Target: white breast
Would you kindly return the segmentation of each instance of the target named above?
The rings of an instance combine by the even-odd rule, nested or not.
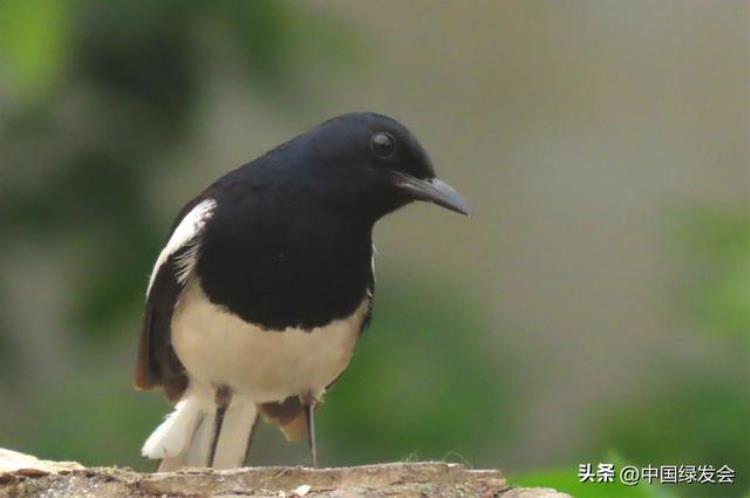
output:
[[[291,328],[281,331],[268,331],[248,323],[209,301],[196,279],[191,279],[175,309],[172,320],[172,342],[177,355],[187,370],[190,377],[203,383],[226,384],[239,393],[246,394],[257,402],[275,401],[310,391],[318,396],[348,366],[370,303],[366,298],[350,317],[307,331]]]

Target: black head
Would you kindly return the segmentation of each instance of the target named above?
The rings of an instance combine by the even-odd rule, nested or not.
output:
[[[462,214],[469,214],[469,209],[465,202],[453,188],[436,177],[430,158],[412,133],[404,126],[392,118],[374,113],[350,113],[331,119],[310,132],[312,144],[324,170],[330,200],[345,208],[364,213],[376,219],[410,202],[417,200],[428,201]]]

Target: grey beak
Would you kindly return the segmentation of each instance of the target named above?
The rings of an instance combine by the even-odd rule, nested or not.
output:
[[[394,171],[395,181],[396,186],[409,194],[412,198],[433,203],[455,212],[469,216],[470,212],[469,206],[457,191],[452,187],[438,178],[419,179],[401,172]]]

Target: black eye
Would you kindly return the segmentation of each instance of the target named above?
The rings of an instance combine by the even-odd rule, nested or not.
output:
[[[395,139],[391,134],[384,132],[380,132],[373,135],[371,139],[371,148],[375,155],[383,159],[391,157],[395,150]]]

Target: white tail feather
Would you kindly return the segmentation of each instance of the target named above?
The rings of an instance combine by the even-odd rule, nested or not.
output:
[[[154,459],[162,459],[172,457],[182,453],[187,447],[190,441],[189,437],[195,430],[197,424],[202,417],[201,406],[193,399],[182,399],[176,406],[174,411],[165,417],[165,419],[149,437],[144,444],[141,451],[143,456]]]
[[[177,456],[173,461],[163,460],[159,470],[164,471],[173,465],[177,468],[184,467],[207,467],[214,427],[214,422],[215,408],[211,407],[206,410],[199,424],[194,432],[190,436],[190,443],[185,452]]]
[[[207,390],[189,389],[174,409],[148,438],[142,449],[143,456],[154,459],[162,459],[158,471],[170,471],[185,467],[204,467],[208,465],[211,442],[213,435],[216,409],[213,398]],[[254,423],[257,417],[257,409],[255,403],[243,396],[234,395],[225,414],[214,460],[214,468],[233,468],[242,466]]]
[[[241,467],[244,462],[250,438],[258,413],[255,403],[240,396],[234,396],[225,414],[213,464],[215,468],[224,469]]]

